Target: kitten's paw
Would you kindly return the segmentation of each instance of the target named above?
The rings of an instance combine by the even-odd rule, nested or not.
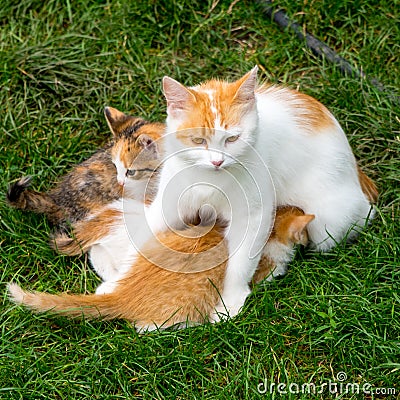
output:
[[[276,278],[281,278],[287,274],[287,267],[285,266],[278,266],[266,277],[264,281],[267,282],[271,282]]]

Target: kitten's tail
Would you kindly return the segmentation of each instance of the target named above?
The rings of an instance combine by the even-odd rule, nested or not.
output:
[[[107,320],[117,318],[123,318],[122,314],[118,309],[118,302],[114,293],[104,294],[79,295],[65,294],[55,295],[46,293],[25,291],[18,285],[14,283],[8,283],[8,292],[10,300],[16,304],[25,306],[35,312],[45,312],[47,311],[56,315],[60,315],[72,318],[84,317],[88,319],[92,319],[101,318]]]
[[[55,222],[63,218],[62,210],[56,205],[51,197],[47,193],[42,193],[27,189],[30,185],[31,181],[31,177],[24,177],[15,183],[9,186],[7,193],[7,200],[10,206],[19,209],[45,214],[54,222]]]
[[[359,166],[357,166],[358,176],[361,187],[363,192],[367,198],[369,202],[373,204],[377,202],[379,193],[375,184],[361,169]]]
[[[72,225],[73,232],[71,237],[64,233],[57,233],[52,236],[50,242],[50,246],[55,250],[61,253],[72,256],[88,252],[91,247],[98,242],[104,237],[109,234],[114,224],[118,222],[119,218],[122,218],[122,214],[119,210],[113,209],[105,209],[94,216],[77,222]]]

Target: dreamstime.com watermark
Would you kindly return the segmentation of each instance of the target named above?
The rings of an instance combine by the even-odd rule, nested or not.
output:
[[[395,395],[397,390],[393,387],[387,388],[379,388],[375,387],[368,382],[362,383],[347,382],[347,374],[341,370],[336,376],[336,380],[331,380],[317,384],[312,382],[310,383],[291,383],[271,382],[266,379],[257,385],[257,391],[261,394],[277,394],[281,395],[290,394],[304,394],[315,395],[327,393],[334,394],[356,394]]]

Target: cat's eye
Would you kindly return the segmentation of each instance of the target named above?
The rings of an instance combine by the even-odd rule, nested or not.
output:
[[[232,143],[238,140],[239,139],[239,135],[234,135],[236,136],[231,136],[226,139],[226,143]]]
[[[193,137],[192,140],[192,142],[199,145],[203,145],[206,144],[206,139],[199,137]]]
[[[136,170],[134,169],[128,169],[126,173],[126,176],[132,177],[136,174]]]

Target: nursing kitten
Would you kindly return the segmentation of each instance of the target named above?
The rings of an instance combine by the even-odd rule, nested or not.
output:
[[[26,177],[21,179],[10,187],[7,194],[8,203],[16,208],[45,214],[51,222],[61,230],[68,230],[68,226],[74,222],[82,219],[95,209],[125,196],[137,198],[141,200],[149,178],[158,166],[159,150],[155,142],[161,135],[164,128],[163,124],[150,122],[140,118],[129,116],[111,107],[105,107],[105,116],[113,137],[112,141],[98,151],[87,160],[74,167],[56,186],[46,193],[41,193],[28,189],[31,179]]]
[[[337,120],[324,106],[312,97],[284,87],[257,84],[257,66],[233,83],[214,79],[194,87],[186,87],[168,76],[163,78],[163,88],[167,103],[167,127],[164,139],[166,152],[157,195],[145,214],[150,228],[142,233],[148,237],[169,227],[179,228],[184,220],[192,218],[204,204],[212,205],[218,217],[230,222],[224,234],[227,242],[229,258],[221,301],[216,308],[215,320],[219,320],[227,310],[231,317],[237,314],[250,291],[248,285],[255,271],[271,226],[274,205],[292,204],[315,216],[308,229],[311,244],[316,250],[325,251],[346,237],[351,237],[374,215],[370,203],[377,198],[376,185],[359,170],[346,137]]]
[[[59,252],[70,256],[88,253],[89,260],[93,269],[104,282],[97,288],[96,293],[105,293],[113,290],[116,281],[122,277],[126,271],[130,269],[132,259],[130,255],[135,249],[132,242],[133,237],[136,243],[145,244],[145,239],[141,236],[142,227],[146,222],[144,218],[144,200],[129,198],[124,197],[92,212],[83,219],[75,222],[70,227],[71,233],[59,232],[52,236],[51,246]],[[126,228],[127,224],[131,225],[129,233]]]
[[[146,245],[148,254],[153,253],[150,258],[139,257],[124,278],[120,280],[112,293],[99,295],[73,295],[69,294],[53,295],[44,293],[23,291],[17,284],[9,284],[9,293],[11,301],[25,306],[37,312],[49,311],[54,314],[60,314],[68,317],[77,318],[81,317],[106,319],[121,318],[134,322],[138,330],[153,329],[158,326],[164,328],[178,324],[182,325],[205,322],[219,300],[225,274],[227,254],[221,224],[211,227],[191,227],[180,233],[164,232],[157,236],[160,242],[152,240]],[[269,280],[274,276],[286,274],[287,264],[292,260],[296,244],[307,244],[307,225],[314,219],[314,215],[306,215],[296,207],[281,207],[277,211],[274,227],[253,280],[254,285],[265,278]],[[149,260],[161,260],[172,267],[174,271],[158,267]],[[216,265],[208,270],[197,269],[202,266]],[[89,239],[91,232],[86,231],[86,235]],[[171,248],[176,253],[170,253]],[[107,217],[103,222],[107,223]]]

